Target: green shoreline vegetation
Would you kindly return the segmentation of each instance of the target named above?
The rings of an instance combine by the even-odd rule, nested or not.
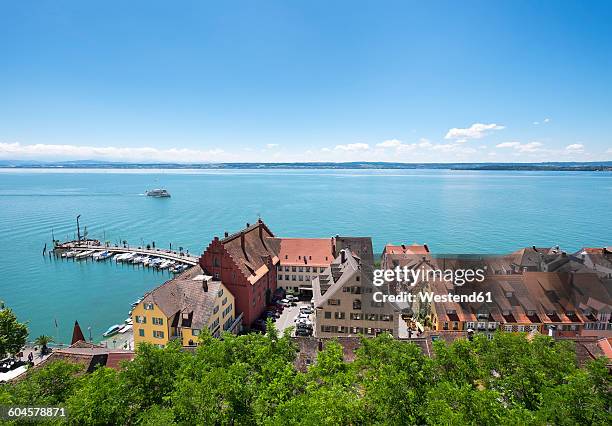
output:
[[[328,342],[305,373],[293,367],[298,348],[288,333],[280,335],[270,322],[267,334],[225,335],[221,340],[202,335],[200,346],[192,354],[174,343],[160,349],[148,344],[139,345],[134,361],[124,363],[119,371],[101,366],[90,374],[83,374],[78,365],[59,361],[29,371],[24,379],[0,386],[0,406],[62,406],[67,408],[67,422],[71,424],[152,424],[331,425],[379,424],[384,425],[424,424],[435,425],[547,425],[607,425],[612,423],[611,402],[612,382],[604,359],[592,361],[582,368],[578,368],[572,343],[538,335],[530,339],[525,334],[497,333],[492,341],[476,334],[473,341],[461,339],[449,344],[439,341],[434,342],[435,356],[427,357],[415,344],[398,341],[387,335],[363,339],[353,362],[344,362],[342,346],[333,341]]]

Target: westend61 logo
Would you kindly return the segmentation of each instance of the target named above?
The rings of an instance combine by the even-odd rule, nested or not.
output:
[[[379,288],[385,284],[403,287],[407,285],[412,287],[421,282],[451,282],[456,286],[460,287],[467,283],[482,283],[485,279],[485,269],[435,269],[423,267],[412,269],[407,266],[397,267],[393,269],[377,269],[373,271],[373,285]],[[378,302],[413,302],[417,300],[424,302],[492,302],[491,292],[474,292],[466,294],[453,294],[449,292],[444,294],[437,294],[432,291],[414,293],[402,291],[397,294],[387,294],[380,291],[373,293],[373,301]]]

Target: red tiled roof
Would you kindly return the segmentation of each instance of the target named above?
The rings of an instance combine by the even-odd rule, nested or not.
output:
[[[421,245],[417,244],[409,245],[401,244],[403,245],[398,245],[386,244],[384,251],[388,254],[429,254],[429,247],[425,244]]]
[[[284,265],[307,265],[311,266],[324,267],[328,266],[334,260],[332,238],[270,238],[271,245],[275,250],[278,256],[280,263]]]

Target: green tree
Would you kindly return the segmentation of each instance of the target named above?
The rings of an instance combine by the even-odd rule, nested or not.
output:
[[[81,385],[67,400],[66,406],[70,415],[70,421],[75,424],[125,424],[131,405],[125,402],[125,383],[121,380],[120,373],[107,367],[99,367],[91,374],[81,379]]]
[[[48,345],[54,341],[54,340],[51,336],[45,335],[40,335],[35,339],[34,344],[41,347],[40,351],[42,355],[45,355],[48,351]]]
[[[72,395],[79,385],[79,380],[77,376],[83,369],[81,365],[60,361],[47,363],[42,367],[34,367],[27,372],[25,378],[12,385],[7,388],[12,404],[31,405],[62,405],[70,395]]]
[[[26,325],[17,321],[16,317],[12,310],[7,308],[0,308],[0,358],[7,354],[13,355],[21,351],[25,344],[28,334],[28,330]]]

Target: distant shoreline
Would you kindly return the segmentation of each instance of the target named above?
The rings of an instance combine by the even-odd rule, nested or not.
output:
[[[322,162],[296,163],[195,163],[191,164],[183,163],[131,163],[88,161],[43,162],[16,160],[0,160],[0,169],[145,169],[179,169],[228,170],[306,170],[310,169],[349,170],[429,170],[491,171],[612,171],[612,161],[602,162],[556,162],[534,163],[402,163],[380,162],[344,162],[340,163]]]

